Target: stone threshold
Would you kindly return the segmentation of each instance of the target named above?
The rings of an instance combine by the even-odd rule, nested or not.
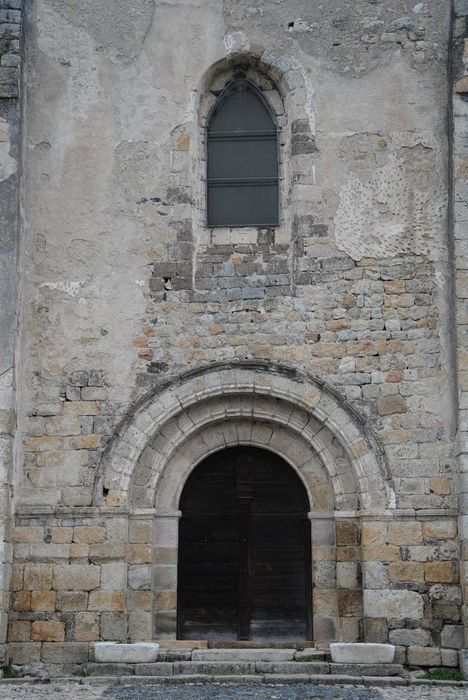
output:
[[[311,674],[279,674],[251,675],[247,674],[237,675],[222,675],[197,674],[193,675],[163,676],[148,676],[140,675],[117,677],[113,676],[81,677],[66,675],[59,677],[36,678],[28,677],[0,680],[0,685],[45,685],[52,686],[67,683],[73,683],[77,685],[103,685],[110,684],[114,685],[165,684],[184,684],[189,683],[208,684],[212,683],[237,685],[242,684],[266,684],[287,685],[305,683],[313,685],[360,686],[372,687],[393,686],[417,686],[468,687],[468,681],[441,681],[405,678],[400,676],[387,677],[375,676],[358,676]]]

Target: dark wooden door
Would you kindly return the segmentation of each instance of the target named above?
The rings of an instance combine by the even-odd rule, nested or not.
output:
[[[182,639],[245,640],[298,640],[311,638],[310,525],[307,516],[309,505],[304,487],[292,468],[275,454],[256,448],[229,448],[212,455],[196,468],[186,483],[180,505],[182,511],[179,538],[178,605],[178,637]]]

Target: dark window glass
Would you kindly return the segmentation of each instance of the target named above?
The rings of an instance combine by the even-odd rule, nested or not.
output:
[[[278,224],[278,173],[277,128],[275,118],[265,99],[256,87],[245,78],[236,78],[224,89],[214,106],[208,121],[207,132],[207,226],[274,226]]]

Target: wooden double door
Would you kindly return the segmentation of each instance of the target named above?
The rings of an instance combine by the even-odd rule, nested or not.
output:
[[[245,640],[263,641],[311,639],[311,545],[308,498],[302,483],[292,468],[279,457],[265,450],[239,447],[222,450],[209,457],[194,470],[185,485],[180,504],[182,512],[179,536],[178,589],[178,639]]]

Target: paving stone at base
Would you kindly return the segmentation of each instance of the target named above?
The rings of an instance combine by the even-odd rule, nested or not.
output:
[[[155,682],[160,680],[168,684],[177,684],[200,683],[204,683],[213,682],[214,676],[210,674],[203,674],[191,674],[177,675],[162,677],[155,677]]]
[[[325,674],[329,673],[329,663],[311,662],[303,662],[293,661],[291,662],[279,662],[275,663],[269,662],[257,662],[255,666],[258,673],[279,674],[303,674],[310,675],[314,673]]]
[[[344,674],[352,676],[373,676],[377,677],[384,676],[402,676],[404,673],[404,669],[402,665],[396,664],[342,664],[330,663],[330,673],[333,675],[342,675]]]
[[[167,662],[156,662],[152,663],[145,663],[139,664],[135,666],[135,674],[143,676],[169,676],[173,675],[173,663]]]
[[[214,661],[209,662],[194,661],[190,662],[177,662],[173,664],[173,675],[190,674],[215,674],[219,675],[226,674],[233,675],[240,674],[238,675],[252,674],[256,672],[256,667],[255,662],[244,662]]]
[[[93,676],[120,676],[133,675],[135,671],[135,664],[122,664],[90,663],[85,666],[86,675]]]
[[[365,676],[361,678],[363,685],[370,687],[377,686],[381,687],[384,686],[405,686],[409,684],[408,680],[400,676],[389,676],[385,677],[379,676]]]
[[[275,649],[271,648],[265,649],[257,649],[253,648],[249,649],[237,649],[231,648],[229,649],[195,649],[192,653],[192,661],[210,661],[247,662],[266,661],[274,662],[293,661],[297,649]]]
[[[216,683],[248,684],[260,684],[264,682],[264,676],[256,674],[258,675],[214,675],[212,680]]]
[[[265,684],[288,684],[309,683],[310,676],[307,674],[286,674],[265,674],[265,677],[260,676],[263,680]]]

